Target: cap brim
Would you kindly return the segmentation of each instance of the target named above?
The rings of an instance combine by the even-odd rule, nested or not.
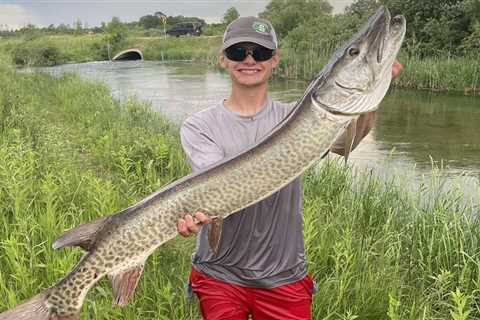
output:
[[[236,38],[232,38],[222,44],[222,51],[231,46],[238,43],[245,42],[251,42],[260,45],[269,49],[275,50],[276,46],[274,42],[266,40],[250,37],[234,37]]]

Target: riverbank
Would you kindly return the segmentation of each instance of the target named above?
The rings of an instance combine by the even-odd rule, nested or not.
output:
[[[163,185],[186,174],[188,170],[179,144],[177,128],[151,110],[149,105],[131,98],[123,104],[113,100],[103,84],[87,82],[71,74],[55,78],[40,74],[16,73],[6,58],[0,57],[0,204],[0,311],[14,305],[53,283],[72,267],[81,255],[80,250],[70,249],[54,252],[50,245],[63,230],[128,206]],[[480,267],[478,223],[471,214],[478,203],[464,204],[462,191],[442,192],[442,181],[434,181],[413,194],[391,182],[382,181],[369,173],[355,173],[350,169],[332,162],[316,172],[312,171],[303,178],[305,244],[309,271],[317,281],[319,292],[314,296],[313,319],[445,319],[455,314],[455,320],[480,317],[478,298]],[[109,285],[104,282],[88,295],[82,318],[123,319],[195,319],[199,317],[195,302],[187,299],[184,292],[194,240],[178,238],[160,249],[148,260],[145,273],[132,303],[122,310],[112,306]]]
[[[112,48],[106,45],[101,35],[86,35],[76,36],[47,36],[30,39],[11,38],[0,40],[0,50],[9,53],[16,64],[22,66],[56,65],[60,64],[102,60],[106,60],[122,50],[130,48],[139,48],[144,54],[145,60],[157,60],[161,61],[178,60],[189,60],[214,66],[218,65],[217,58],[221,40],[221,36],[201,37],[183,37],[179,38],[167,37],[166,41],[163,37],[144,37],[128,38],[123,42]],[[399,59],[404,66],[404,70],[394,82],[395,87],[437,91],[451,91],[475,95],[480,93],[480,60],[474,57],[468,58],[433,57],[420,59],[414,56],[401,55]],[[315,51],[296,51],[284,45],[281,50],[282,59],[280,65],[276,70],[275,75],[282,78],[308,80],[312,78],[328,60],[335,47],[327,48],[321,52]]]

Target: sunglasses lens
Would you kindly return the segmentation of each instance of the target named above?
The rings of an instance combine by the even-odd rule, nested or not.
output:
[[[237,46],[231,46],[224,50],[226,57],[230,60],[238,62],[242,61],[246,58],[247,54],[247,50],[245,48]]]
[[[253,57],[256,61],[266,61],[273,57],[273,50],[263,47],[256,47],[253,51],[252,53]]]
[[[248,54],[251,54],[255,61],[266,61],[272,58],[274,50],[259,46],[254,47],[250,47],[236,46],[234,45],[224,50],[225,55],[228,59],[233,61],[240,62],[244,60]]]

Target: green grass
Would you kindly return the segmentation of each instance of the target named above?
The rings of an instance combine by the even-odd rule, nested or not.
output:
[[[57,79],[43,74],[21,74],[14,71],[8,56],[0,55],[0,311],[17,304],[56,282],[77,262],[82,253],[77,249],[52,250],[51,243],[64,230],[97,217],[112,213],[131,204],[165,184],[182,176],[188,172],[180,146],[176,127],[150,109],[148,105],[132,99],[122,104],[113,100],[103,84],[82,81],[76,75],[66,75]],[[319,291],[314,297],[313,316],[317,319],[480,319],[480,275],[479,224],[473,213],[479,202],[464,204],[461,188],[443,192],[443,179],[420,186],[418,193],[409,194],[406,187],[392,181],[382,181],[369,172],[354,174],[351,169],[332,162],[325,162],[320,169],[311,170],[303,179],[304,205],[304,232],[309,271],[318,283]],[[109,285],[104,280],[88,294],[81,319],[200,319],[195,300],[191,301],[184,296],[184,287],[190,267],[190,256],[193,249],[193,239],[179,238],[161,247],[148,261],[145,272],[132,303],[122,310],[112,305]]]

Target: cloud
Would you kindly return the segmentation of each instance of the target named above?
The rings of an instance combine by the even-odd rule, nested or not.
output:
[[[157,11],[161,11],[168,15],[198,16],[205,19],[209,22],[219,22],[228,8],[234,6],[242,16],[257,15],[265,9],[270,0],[14,0],[0,0],[0,29],[5,28],[5,23],[11,28],[18,28],[30,23],[39,26],[58,25],[62,23],[71,24],[78,20],[89,26],[97,26],[104,22],[110,21],[113,16],[117,16],[123,21],[137,21],[140,17]],[[354,0],[329,0],[337,14],[346,6]]]
[[[22,27],[28,24],[35,24],[39,21],[35,17],[28,13],[22,6],[11,4],[0,4],[0,30],[6,30],[17,29]]]

